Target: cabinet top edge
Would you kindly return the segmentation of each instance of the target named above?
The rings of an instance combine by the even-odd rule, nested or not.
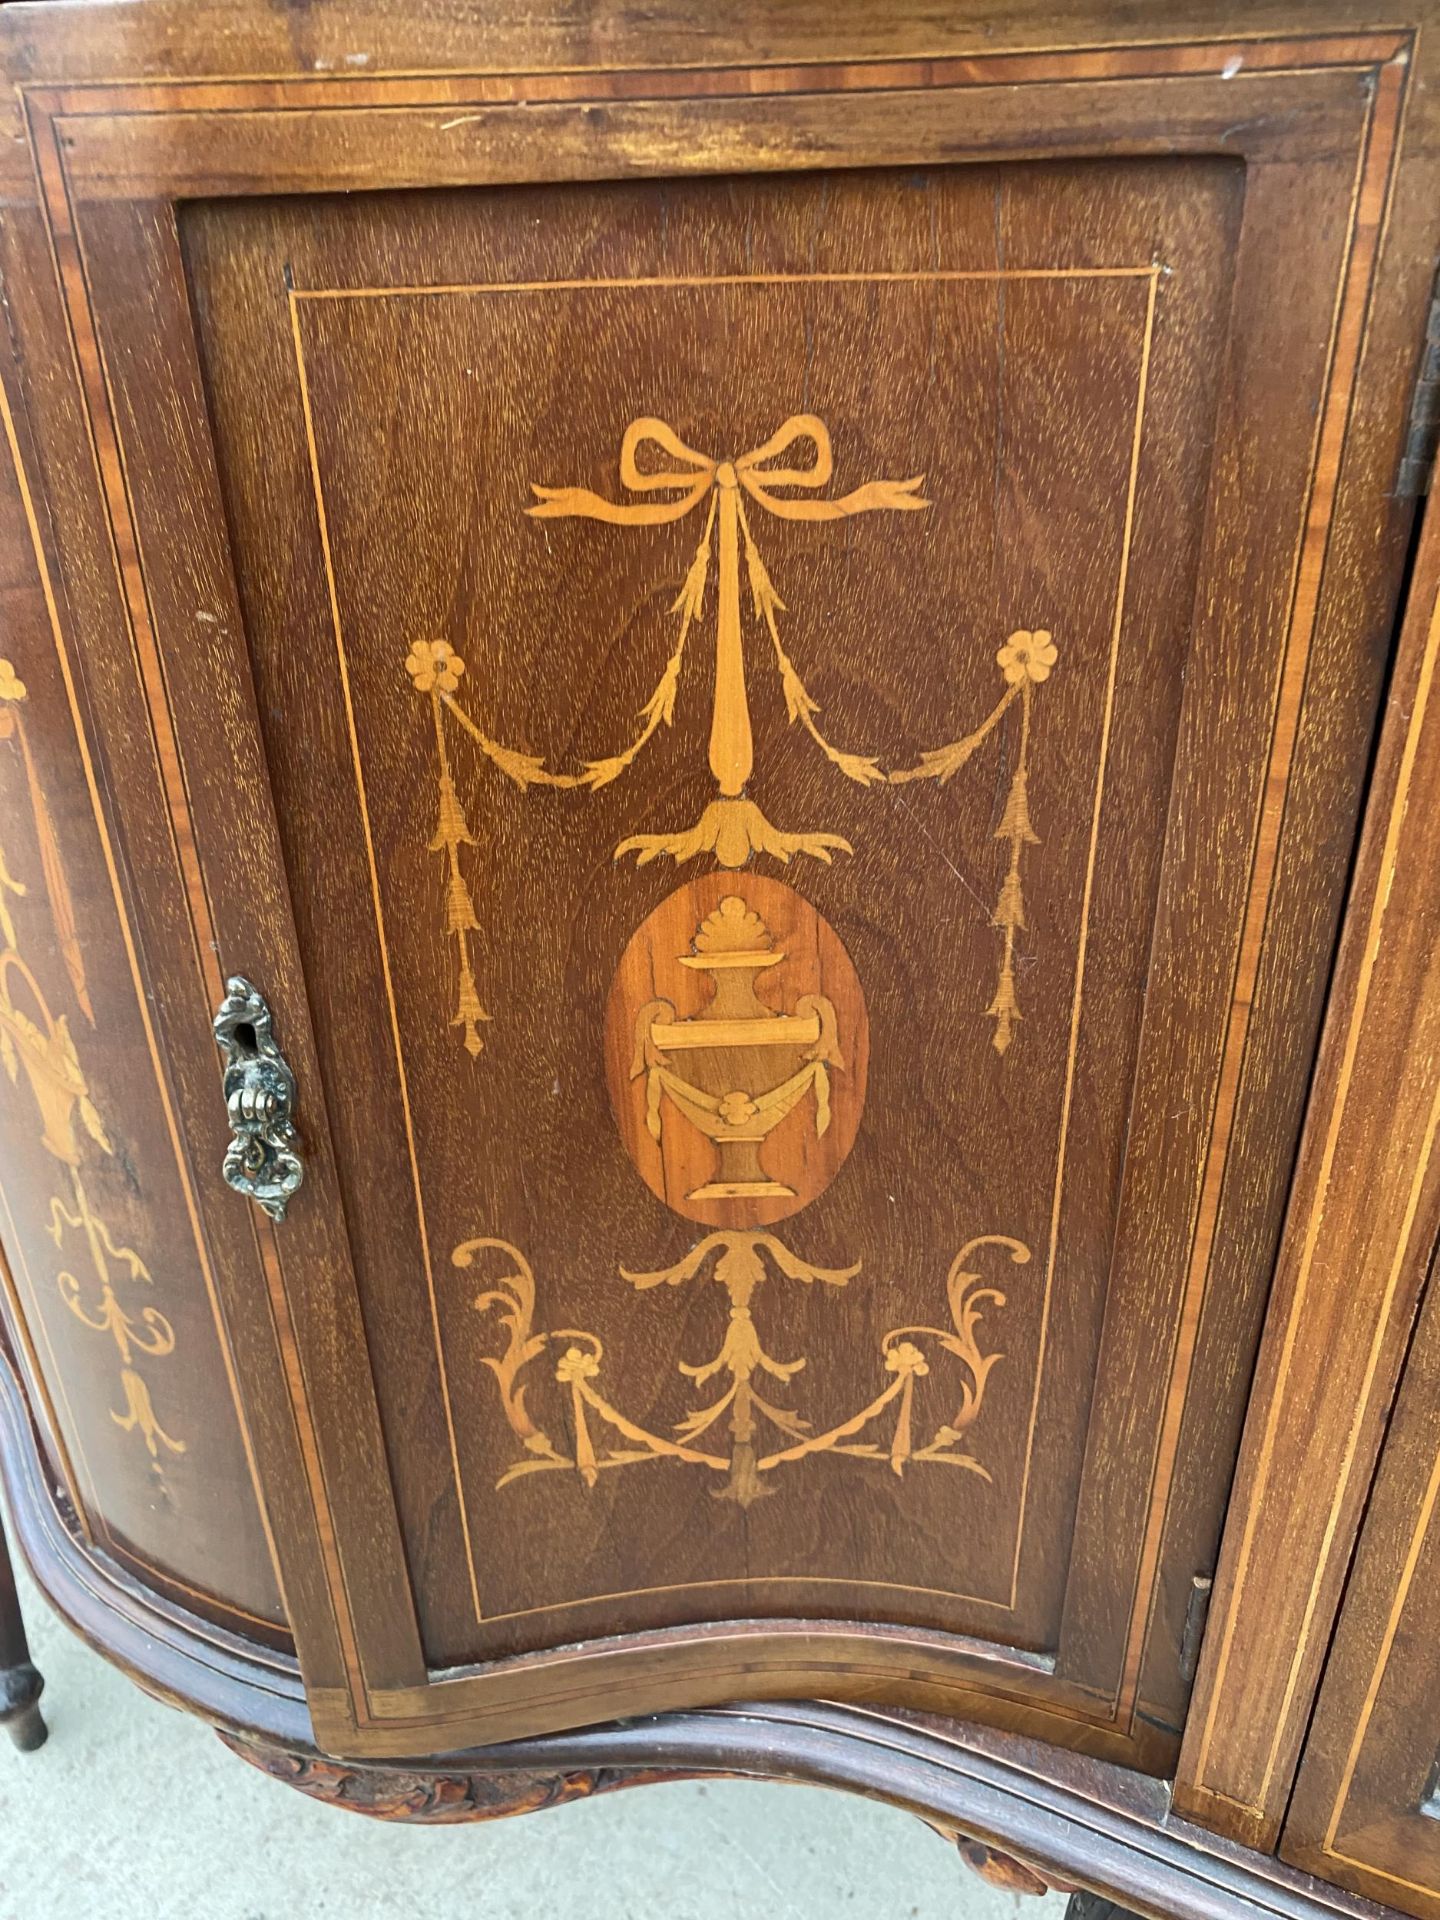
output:
[[[618,71],[634,68],[761,68],[771,65],[962,59],[984,65],[1006,56],[1114,52],[1118,78],[1126,52],[1234,41],[1242,57],[1245,44],[1286,40],[1303,62],[1306,41],[1328,40],[1321,64],[1348,64],[1346,44],[1360,60],[1402,56],[1412,35],[1440,15],[1440,0],[1404,0],[1393,10],[1360,13],[1344,0],[1195,0],[1162,13],[1135,0],[1019,0],[1005,7],[964,0],[949,8],[912,0],[877,10],[866,0],[805,0],[777,11],[756,0],[719,0],[699,13],[684,0],[658,0],[639,16],[612,9],[602,0],[563,0],[541,20],[524,0],[423,0],[399,13],[384,0],[312,0],[305,6],[239,0],[0,0],[0,73],[17,86],[122,84],[155,81],[242,81]]]

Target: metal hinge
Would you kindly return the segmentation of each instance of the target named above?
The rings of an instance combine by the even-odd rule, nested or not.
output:
[[[1187,1684],[1193,1682],[1196,1674],[1200,1649],[1205,1630],[1213,1587],[1213,1576],[1195,1575],[1192,1579],[1180,1644],[1178,1661],[1181,1677]]]
[[[1429,494],[1440,441],[1440,275],[1436,278],[1428,313],[1422,357],[1412,398],[1405,443],[1394,489],[1396,498],[1418,498]]]

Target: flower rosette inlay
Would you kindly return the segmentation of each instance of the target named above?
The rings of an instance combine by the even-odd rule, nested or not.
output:
[[[437,640],[415,642],[404,663],[418,693],[454,694],[466,669],[465,660],[455,653],[449,643]]]
[[[1007,685],[1020,685],[1023,681],[1038,685],[1048,679],[1057,661],[1058,652],[1049,630],[1016,630],[995,655]]]

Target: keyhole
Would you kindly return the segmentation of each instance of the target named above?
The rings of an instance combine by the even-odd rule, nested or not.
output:
[[[233,1030],[233,1039],[237,1049],[250,1057],[258,1053],[258,1044],[256,1030],[253,1024],[247,1021],[238,1023]]]

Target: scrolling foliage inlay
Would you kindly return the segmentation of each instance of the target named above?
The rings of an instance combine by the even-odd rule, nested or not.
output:
[[[129,1306],[121,1296],[137,1285],[149,1286],[153,1278],[137,1251],[118,1242],[90,1199],[82,1173],[82,1136],[107,1156],[115,1153],[103,1121],[92,1100],[66,1016],[53,1014],[36,976],[22,956],[6,897],[23,898],[28,888],[13,877],[0,850],[0,1058],[12,1084],[19,1084],[22,1071],[40,1113],[42,1146],[65,1170],[65,1194],[51,1195],[49,1232],[63,1259],[68,1245],[78,1244],[82,1260],[57,1272],[56,1285],[67,1308],[85,1326],[115,1342],[124,1408],[110,1417],[122,1430],[139,1434],[156,1474],[162,1473],[162,1452],[184,1455],[186,1444],[166,1432],[154,1410],[149,1384],[138,1368],[140,1357],[159,1359],[174,1352],[175,1336],[169,1320],[152,1305]],[[23,757],[55,934],[79,1005],[93,1023],[68,889],[53,827],[25,737],[22,711],[27,689],[8,660],[0,660],[0,739],[15,739]]]
[[[808,1365],[807,1355],[781,1360],[768,1351],[751,1309],[756,1295],[775,1273],[797,1282],[844,1289],[861,1268],[825,1269],[803,1260],[770,1233],[722,1231],[708,1235],[669,1269],[620,1273],[641,1292],[706,1276],[724,1289],[730,1303],[727,1327],[718,1351],[700,1363],[676,1362],[697,1391],[721,1381],[717,1395],[662,1433],[631,1417],[612,1401],[602,1379],[606,1349],[596,1333],[579,1329],[535,1330],[536,1281],[525,1255],[503,1239],[485,1236],[463,1242],[451,1253],[454,1266],[467,1269],[489,1255],[505,1270],[489,1280],[471,1304],[478,1313],[497,1315],[508,1336],[503,1353],[482,1359],[497,1381],[504,1416],[523,1453],[497,1478],[497,1489],[538,1472],[570,1472],[592,1490],[601,1472],[664,1459],[724,1476],[714,1496],[747,1506],[773,1491],[776,1471],[822,1452],[888,1467],[899,1477],[913,1463],[954,1465],[990,1480],[989,1470],[968,1447],[968,1434],[981,1411],[990,1371],[1003,1355],[980,1349],[978,1329],[985,1307],[1003,1308],[1006,1296],[968,1264],[981,1248],[1002,1247],[1015,1265],[1028,1263],[1031,1251],[1019,1241],[996,1233],[974,1237],[955,1255],[945,1284],[950,1326],[904,1325],[887,1330],[880,1341],[878,1389],[868,1403],[817,1432],[811,1420],[762,1393],[757,1381],[766,1375],[784,1391]],[[546,1378],[563,1391],[556,1413],[568,1413],[569,1447],[551,1437],[562,1423],[552,1416],[546,1426],[528,1405],[529,1382]]]

